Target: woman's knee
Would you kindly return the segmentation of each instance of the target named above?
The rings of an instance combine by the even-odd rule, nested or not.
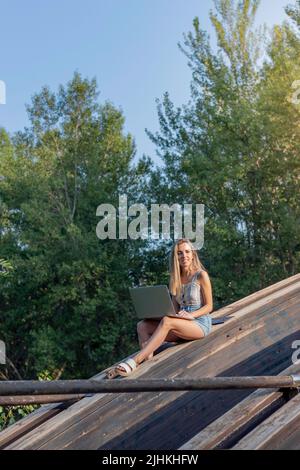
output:
[[[161,319],[161,323],[164,327],[168,328],[171,328],[172,324],[173,324],[172,317],[165,316]]]

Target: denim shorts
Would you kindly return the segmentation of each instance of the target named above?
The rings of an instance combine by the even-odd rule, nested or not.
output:
[[[212,320],[209,314],[206,314],[194,319],[193,321],[195,321],[201,328],[204,334],[204,336],[206,336],[211,332],[212,328]],[[201,308],[200,304],[199,306],[195,305],[197,306],[184,306],[183,309],[184,310],[188,312],[192,312]]]

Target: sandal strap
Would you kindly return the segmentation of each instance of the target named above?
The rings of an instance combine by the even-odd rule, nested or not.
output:
[[[133,370],[137,368],[137,365],[134,359],[130,358],[126,360],[126,362],[131,368]]]
[[[126,360],[126,361],[119,364],[118,367],[121,367],[125,369],[126,373],[129,373],[136,369],[137,365],[135,361],[131,358],[130,358]]]
[[[119,368],[121,367],[125,369],[126,373],[130,373],[132,369],[131,369],[130,365],[126,362],[124,362],[120,363],[117,367]]]

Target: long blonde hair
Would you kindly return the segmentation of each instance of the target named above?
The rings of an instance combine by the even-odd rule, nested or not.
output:
[[[169,261],[169,269],[170,273],[169,288],[171,294],[177,298],[175,299],[179,302],[182,285],[181,280],[181,270],[178,258],[178,248],[180,244],[186,243],[189,245],[192,251],[193,255],[190,271],[190,275],[191,274],[198,271],[202,269],[206,271],[204,267],[200,261],[196,250],[188,238],[183,238],[176,241],[173,246],[170,254]]]

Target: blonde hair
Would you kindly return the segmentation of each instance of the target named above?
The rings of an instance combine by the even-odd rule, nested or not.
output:
[[[169,283],[169,288],[170,292],[176,299],[179,304],[180,300],[180,295],[182,286],[181,279],[181,270],[178,258],[178,248],[180,244],[186,243],[189,245],[192,251],[193,255],[192,261],[189,273],[189,275],[202,269],[206,271],[204,267],[200,261],[196,250],[188,238],[183,238],[176,241],[173,246],[170,254],[169,263],[170,278]]]

